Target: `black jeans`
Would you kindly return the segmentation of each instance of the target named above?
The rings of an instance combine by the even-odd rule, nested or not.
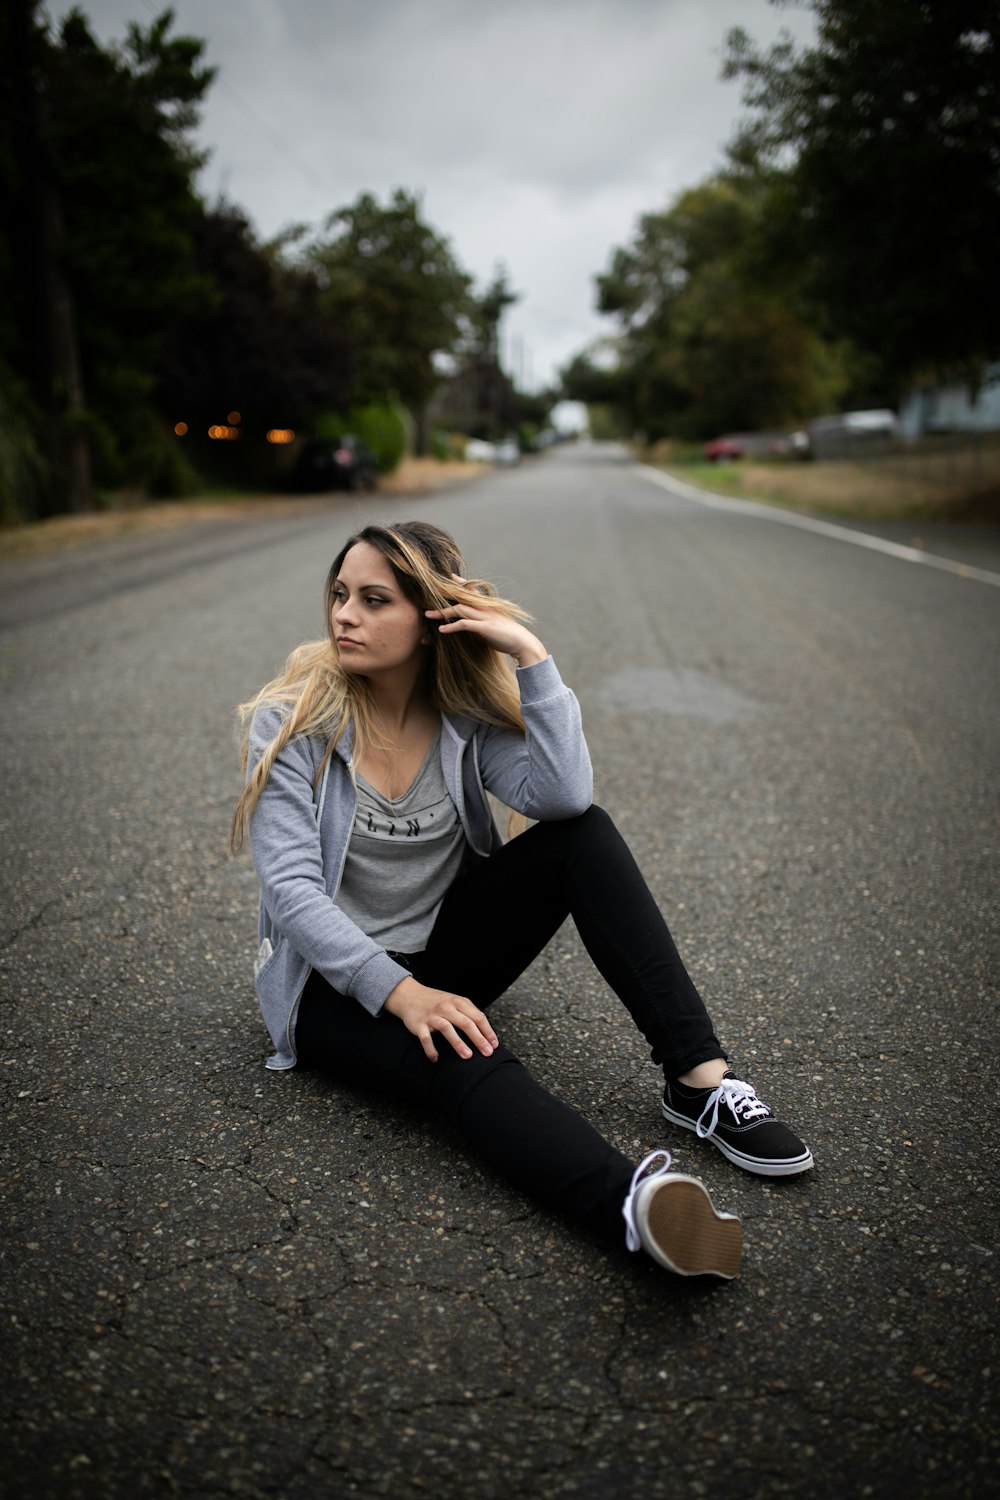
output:
[[[709,1017],[627,845],[606,813],[594,806],[578,818],[535,825],[455,881],[444,899],[426,949],[404,960],[420,983],[464,995],[484,1009],[516,980],[570,914],[596,967],[630,1012],[669,1078],[724,1054]],[[544,1197],[604,1234],[621,1238],[621,1208],[634,1167],[581,1117],[537,1083],[502,1043],[491,1057],[460,1058],[447,1043],[436,1039],[439,1061],[432,1063],[399,1019],[386,1013],[374,1018],[353,1000],[337,993],[314,971],[303,994],[295,1033],[300,1063],[394,1098],[441,1110],[485,1159],[520,1187]]]

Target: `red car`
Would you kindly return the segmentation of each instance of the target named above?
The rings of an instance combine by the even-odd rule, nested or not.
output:
[[[793,444],[787,435],[779,433],[734,433],[721,436],[705,444],[703,450],[704,458],[711,462],[720,462],[737,460],[747,456],[786,456],[793,450]]]
[[[721,462],[742,458],[746,449],[745,445],[746,441],[745,435],[739,434],[729,434],[707,442],[704,446],[703,452],[705,459],[711,462]]]

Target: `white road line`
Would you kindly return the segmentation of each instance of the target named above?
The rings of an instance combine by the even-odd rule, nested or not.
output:
[[[939,569],[966,578],[1000,587],[1000,574],[951,560],[869,534],[793,512],[747,500],[724,496],[692,486],[647,465],[636,464],[632,468],[638,475],[682,497],[711,508],[729,510],[777,523],[796,527],[911,562]]]

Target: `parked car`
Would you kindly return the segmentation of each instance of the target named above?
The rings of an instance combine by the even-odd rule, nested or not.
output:
[[[789,437],[782,433],[734,433],[721,436],[705,444],[703,450],[704,457],[711,462],[724,462],[751,456],[786,456],[793,451],[793,444]]]
[[[516,438],[509,437],[503,439],[495,445],[495,452],[494,461],[497,465],[506,466],[516,465],[520,461],[521,455],[519,444]]]
[[[519,462],[521,455],[519,444],[515,437],[507,437],[495,442],[474,438],[468,439],[465,444],[464,455],[466,460],[505,466],[509,466]]]
[[[711,440],[705,444],[703,450],[704,458],[711,462],[723,462],[741,458],[744,453],[745,435],[737,434],[730,434]]]
[[[890,450],[898,438],[899,424],[895,413],[890,408],[853,411],[819,418],[809,422],[806,429],[810,450],[813,457],[821,460],[865,457],[871,453]]]
[[[296,489],[306,491],[320,491],[343,488],[354,493],[362,489],[373,490],[377,487],[377,465],[374,455],[354,436],[347,434],[335,439],[308,439],[297,457],[292,473],[292,482]]]

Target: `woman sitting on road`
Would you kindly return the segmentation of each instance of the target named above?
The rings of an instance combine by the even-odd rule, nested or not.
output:
[[[666,1075],[662,1111],[667,1120],[713,1142],[735,1165],[765,1176],[788,1176],[812,1167],[812,1155],[733,1072],[634,859],[609,817],[591,803],[591,769],[577,702],[523,613],[485,583],[465,579],[465,564],[451,536],[433,524],[408,522],[366,528],[346,543],[330,569],[326,590],[327,640],[298,647],[282,673],[244,707],[246,783],[233,820],[234,849],[247,828],[261,892],[257,989],[275,1049],[270,1068],[315,1067],[343,1081],[445,1112],[471,1146],[515,1184],[541,1196],[605,1235],[620,1236],[624,1216],[627,1243],[680,1275],[737,1276],[741,1251],[740,1220],[716,1211],[699,1180],[670,1172],[670,1152],[658,1149],[636,1165],[607,1143],[579,1114],[539,1085],[499,1040],[486,1012],[571,915],[598,970],[627,1008]],[[484,794],[537,823],[502,844]]]

